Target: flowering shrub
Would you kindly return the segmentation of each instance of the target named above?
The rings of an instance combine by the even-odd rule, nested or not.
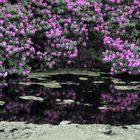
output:
[[[103,53],[104,57],[103,61],[106,62],[110,62],[111,64],[111,70],[112,74],[126,72],[130,74],[135,73],[139,73],[140,71],[140,47],[139,49],[140,42],[139,37],[140,39],[139,28],[140,14],[139,10],[140,6],[140,1],[136,0],[132,0],[128,1],[124,0],[109,0],[103,3],[101,3],[96,1],[94,4],[95,9],[97,17],[101,17],[96,21],[97,23],[95,28],[94,26],[94,29],[102,32],[104,36],[103,42],[106,47],[106,51]]]
[[[139,28],[140,14],[139,10],[140,6],[140,1],[138,0],[66,0],[37,0],[17,1],[18,4],[13,5],[7,4],[7,0],[0,0],[0,46],[1,44],[0,53],[0,75],[5,77],[7,74],[11,74],[15,73],[25,75],[27,75],[32,67],[30,62],[32,61],[32,65],[34,65],[34,60],[38,60],[45,67],[51,67],[60,65],[69,64],[75,61],[81,55],[78,51],[89,47],[89,50],[95,49],[92,47],[96,45],[101,51],[100,52],[104,50],[103,55],[103,62],[111,64],[111,70],[112,74],[126,72],[130,74],[136,73],[140,73],[140,50],[139,46],[140,42],[139,38],[140,36]],[[92,40],[91,36],[91,32],[98,32],[102,34],[102,37],[98,36],[103,44],[104,45],[98,46],[95,40],[95,44],[89,45]],[[94,55],[96,55],[96,51],[94,50]],[[100,57],[99,55],[96,56]]]
[[[37,31],[34,40],[34,46],[36,51],[36,55],[39,59],[43,59],[48,66],[51,67],[57,64],[71,63],[78,55],[78,48],[81,47],[85,47],[88,39],[88,26],[84,22],[82,19],[82,16],[78,15],[79,11],[73,11],[69,6],[70,3],[67,1],[53,1],[41,0],[43,1],[38,0],[34,0],[25,3],[26,8],[33,14],[34,19],[33,24],[36,25],[35,27]]]
[[[31,69],[28,65],[29,60],[33,55],[35,51],[31,44],[33,44],[29,34],[35,33],[34,32],[34,30],[32,28],[28,19],[28,14],[22,6],[13,6],[7,5],[1,8],[0,9],[0,76],[5,77],[9,74],[27,75],[30,71]]]

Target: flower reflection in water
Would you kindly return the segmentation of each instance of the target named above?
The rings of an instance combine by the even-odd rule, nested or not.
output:
[[[2,83],[0,85],[0,101],[4,101],[6,103],[0,106],[0,121],[4,120],[13,121],[24,121],[30,123],[42,123],[59,124],[61,121],[66,120],[76,123],[82,123],[80,124],[89,123],[96,123],[111,124],[115,125],[136,123],[140,122],[140,119],[138,118],[139,96],[138,98],[139,92],[137,91],[119,91],[114,89],[114,86],[111,80],[104,81],[104,83],[98,83],[94,84],[93,81],[96,79],[93,77],[86,77],[89,79],[80,81],[79,76],[73,75],[57,75],[50,78],[51,79],[47,78],[48,81],[55,80],[60,83],[63,88],[48,88],[42,85],[38,85],[41,81],[34,79],[24,79],[25,84],[19,84],[16,80],[8,82]],[[79,83],[77,84],[73,84],[69,85],[65,84],[61,84],[67,81],[70,81],[74,83]],[[36,98],[30,99],[23,99],[19,97],[23,96],[21,97],[28,96]],[[43,101],[37,100],[37,97],[41,98]]]

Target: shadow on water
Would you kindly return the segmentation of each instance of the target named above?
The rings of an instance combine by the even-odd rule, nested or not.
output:
[[[10,80],[0,83],[0,121],[24,121],[28,123],[43,123],[58,124],[62,121],[67,120],[74,123],[87,124],[97,123],[106,124],[118,125],[131,124],[135,124],[140,123],[140,104],[139,100],[140,92],[139,87],[140,83],[136,80],[135,87],[137,88],[125,88],[128,87],[133,86],[133,84],[128,85],[124,83],[121,85],[120,79],[114,79],[115,83],[113,82],[111,77],[107,74],[103,74],[99,76],[77,75],[71,74],[59,74],[55,75],[51,75],[50,77],[30,78],[23,79],[19,82],[15,80]],[[119,90],[114,87],[118,84],[120,86],[125,86],[124,90]]]

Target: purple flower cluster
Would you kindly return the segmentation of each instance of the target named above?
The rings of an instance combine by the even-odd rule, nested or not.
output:
[[[104,58],[103,61],[111,63],[111,73],[113,74],[126,72],[130,74],[135,73],[140,73],[140,56],[139,49],[140,51],[139,44],[140,46],[139,37],[139,29],[140,13],[139,8],[140,10],[140,1],[136,0],[132,0],[127,2],[124,0],[108,0],[108,2],[102,3],[96,1],[94,4],[96,15],[97,20],[96,21],[97,25],[93,28],[97,31],[101,31],[103,34],[103,42],[105,47],[106,45],[106,49],[103,53]]]
[[[15,74],[24,75],[28,75],[31,69],[27,64],[30,57],[31,58],[35,52],[35,50],[33,47],[33,45],[32,40],[28,34],[33,34],[34,32],[34,30],[30,24],[30,23],[28,19],[28,15],[26,12],[24,7],[20,6],[14,6],[6,5],[8,6],[1,7],[0,10],[0,77],[5,77],[9,74]]]
[[[0,3],[7,3],[7,0],[0,0]]]
[[[88,25],[84,23],[81,16],[79,15],[79,11],[72,8],[70,7],[72,6],[76,7],[77,2],[70,2],[66,0],[66,1],[59,3],[61,2],[55,1],[49,1],[49,2],[45,0],[40,1],[38,0],[33,0],[25,4],[25,6],[32,14],[34,18],[33,23],[34,26],[37,31],[36,32],[37,34],[40,30],[44,36],[44,40],[42,41],[35,41],[34,46],[36,51],[37,57],[37,58],[45,60],[45,61],[49,67],[52,67],[61,63],[61,62],[69,64],[78,56],[78,47],[85,47],[88,39]],[[83,6],[83,8],[85,4],[84,3],[79,6],[79,8]],[[39,36],[36,36],[36,40],[39,40]]]
[[[136,73],[140,73],[140,50],[139,45],[140,43],[139,38],[140,4],[140,0],[132,0],[128,1],[122,0],[107,0],[103,1],[95,0],[48,0],[28,0],[23,2],[19,2],[14,5],[7,4],[7,1],[2,0],[4,1],[0,1],[0,70],[0,77],[5,77],[9,74],[16,73],[22,75],[28,75],[31,69],[34,60],[38,59],[40,63],[46,67],[52,67],[65,64],[70,64],[76,60],[79,56],[79,49],[85,48],[90,40],[89,37],[91,27],[93,30],[94,28],[93,32],[100,32],[103,36],[103,43],[105,50],[103,53],[103,61],[111,64],[111,70],[112,74],[126,72],[130,74]]]

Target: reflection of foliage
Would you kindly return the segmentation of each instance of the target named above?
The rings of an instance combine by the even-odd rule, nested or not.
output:
[[[20,79],[20,84],[18,84],[18,80],[16,81],[9,81],[9,83],[1,83],[0,88],[0,93],[1,101],[5,101],[5,104],[1,105],[0,112],[0,120],[21,121],[36,123],[45,123],[58,124],[63,120],[67,120],[78,123],[94,123],[92,122],[101,123],[111,123],[113,124],[122,122],[125,124],[130,119],[135,117],[133,113],[135,110],[137,113],[138,105],[138,92],[129,92],[127,93],[123,91],[116,91],[114,88],[114,84],[110,83],[109,79],[105,82],[94,83],[95,79],[97,80],[101,80],[101,77],[88,76],[84,75],[70,74],[62,75],[59,74],[57,75],[54,74],[49,77],[45,77],[45,75],[42,75],[42,78],[23,79],[22,83]],[[52,79],[60,83],[62,87],[60,88],[46,88],[43,84],[48,82],[51,83]],[[87,79],[85,80],[80,80],[81,76]],[[39,84],[42,83],[42,85]]]
[[[106,112],[110,111],[117,112],[117,111],[119,112],[128,111],[135,110],[138,102],[138,94],[136,93],[120,93],[122,92],[114,94],[109,94],[105,93],[101,94],[101,99],[106,105],[106,107],[104,111],[108,111]]]

